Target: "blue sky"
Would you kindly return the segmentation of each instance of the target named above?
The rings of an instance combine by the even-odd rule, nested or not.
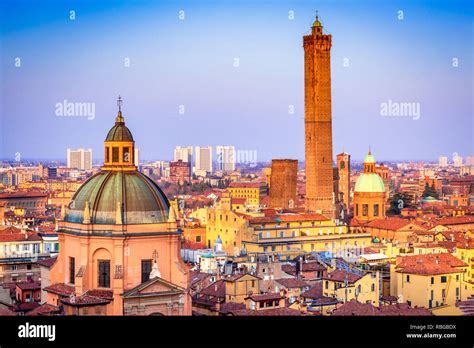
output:
[[[0,158],[13,158],[18,151],[23,158],[65,158],[67,147],[93,147],[95,158],[102,158],[102,141],[115,119],[117,95],[122,94],[125,121],[133,133],[143,159],[170,159],[175,145],[234,145],[241,150],[257,150],[259,161],[274,158],[304,158],[304,102],[302,36],[308,32],[317,9],[326,32],[333,35],[332,63],[333,154],[344,150],[360,160],[370,144],[378,160],[413,160],[434,159],[443,154],[451,157],[454,152],[464,156],[473,154],[473,14],[471,1],[198,1],[5,1],[0,2],[0,72],[2,86],[0,104]],[[95,117],[57,117],[54,106],[64,101],[95,103]],[[389,101],[419,103],[421,117],[385,117],[380,114],[381,104]],[[75,11],[75,20],[70,20],[70,10]],[[180,21],[179,11],[184,11],[185,19]],[[180,105],[184,105],[184,114],[179,113]],[[453,67],[453,59],[457,59],[458,67]],[[15,66],[18,57],[22,66]],[[293,10],[294,20],[288,17]]]

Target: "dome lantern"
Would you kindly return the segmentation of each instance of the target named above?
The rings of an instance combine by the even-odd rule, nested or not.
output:
[[[104,165],[102,169],[107,170],[118,170],[123,171],[132,170],[136,170],[134,155],[135,155],[135,143],[132,135],[125,123],[121,108],[123,101],[120,95],[117,100],[118,112],[115,120],[115,124],[108,133],[104,143]]]

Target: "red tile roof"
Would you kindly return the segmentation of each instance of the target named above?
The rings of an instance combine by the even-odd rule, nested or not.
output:
[[[37,264],[48,268],[52,267],[57,260],[57,257],[53,257],[49,258],[37,261]]]
[[[75,290],[74,286],[69,285],[64,283],[57,283],[52,285],[51,285],[43,289],[44,291],[54,293],[63,296],[69,296],[72,294],[74,294]]]
[[[256,224],[263,223],[275,223],[279,221],[284,223],[287,222],[294,222],[317,221],[326,221],[331,220],[324,215],[318,214],[314,214],[304,213],[302,214],[283,214],[271,216],[257,217],[253,217],[249,216],[245,217],[250,221],[248,222]]]
[[[407,303],[399,304],[387,305],[379,307],[375,307],[370,303],[361,303],[355,300],[350,301],[345,303],[338,308],[333,311],[333,316],[429,316],[433,314],[427,309],[425,308],[413,308],[409,307]]]
[[[465,267],[468,265],[449,253],[438,253],[436,254],[432,254],[408,256],[398,257],[396,263],[396,272],[420,275],[433,275],[455,273],[464,272],[460,267]]]
[[[261,182],[232,182],[229,184],[229,188],[259,188],[261,187],[263,183]]]
[[[268,293],[266,294],[259,294],[251,295],[248,297],[246,298],[250,298],[252,300],[257,302],[261,301],[280,300],[282,297],[283,296],[279,293]]]
[[[301,280],[294,278],[283,278],[279,279],[276,279],[275,281],[280,284],[284,287],[289,289],[294,288],[304,288],[309,286],[307,283]]]
[[[323,279],[328,280],[339,282],[345,282],[347,277],[348,284],[352,284],[354,283],[363,277],[359,276],[353,273],[347,272],[343,270],[334,270],[326,275]]]
[[[48,315],[59,314],[60,312],[60,308],[46,303],[26,313],[26,316],[43,316]]]
[[[0,316],[15,316],[16,314],[12,311],[8,309],[0,307]]]
[[[440,219],[437,221],[436,225],[448,225],[469,224],[474,224],[474,216],[472,215],[464,215],[462,216],[448,217],[444,217]]]
[[[42,197],[46,198],[47,194],[41,192],[37,192],[19,191],[20,192],[8,193],[4,193],[0,194],[0,199],[7,199],[26,198]]]
[[[301,311],[293,309],[286,307],[282,307],[278,308],[269,309],[261,310],[247,310],[249,309],[233,311],[232,314],[236,316],[300,316],[302,315]]]
[[[240,310],[245,310],[246,308],[246,307],[244,303],[226,302],[221,305],[219,312],[225,314]]]
[[[35,281],[31,282],[20,282],[15,285],[22,290],[28,290],[41,289],[41,283],[38,281]]]
[[[409,225],[413,224],[418,226],[424,228],[420,223],[414,220],[399,218],[401,217],[387,217],[384,219],[377,219],[372,221],[367,224],[368,227],[387,230],[397,231],[403,229]]]
[[[319,282],[316,284],[308,290],[301,295],[304,298],[315,299],[320,298],[323,296],[322,285],[322,284],[323,283]]]
[[[207,287],[200,292],[201,295],[204,295],[225,298],[226,293],[225,288],[225,282],[222,280],[218,280]]]
[[[22,230],[12,226],[5,227],[7,228],[0,229],[0,242],[11,242],[34,241],[42,241],[41,237],[37,232],[26,231],[22,232]]]
[[[83,294],[83,295],[70,298],[61,299],[61,303],[72,306],[77,307],[83,306],[87,306],[104,305],[110,303],[110,300],[105,299],[85,294]]]
[[[113,300],[113,292],[112,290],[98,289],[90,289],[85,292],[84,295],[86,295],[95,297],[108,300]]]

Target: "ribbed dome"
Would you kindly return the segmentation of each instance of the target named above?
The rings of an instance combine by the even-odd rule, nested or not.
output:
[[[122,218],[123,224],[135,224],[158,223],[167,222],[169,209],[170,205],[165,195],[157,185],[148,177],[137,171],[128,172],[124,171],[102,171],[92,177],[82,185],[73,197],[71,207],[66,210],[66,214],[64,220],[68,222],[82,223],[84,218],[84,209],[87,201],[89,202],[90,212],[90,223],[95,224],[115,224],[117,215],[117,206],[119,201],[122,206]]]
[[[356,182],[354,192],[367,192],[371,193],[376,192],[385,192],[384,184],[382,178],[378,174],[374,173],[364,173],[359,176]]]
[[[133,137],[130,131],[125,125],[124,123],[118,123],[113,126],[108,133],[105,141],[133,141]]]
[[[364,160],[364,163],[374,163],[376,162],[375,158],[370,152],[369,150],[369,152],[366,156]]]

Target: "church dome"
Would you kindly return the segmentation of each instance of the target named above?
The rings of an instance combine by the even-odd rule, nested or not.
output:
[[[64,221],[73,223],[94,224],[143,224],[164,223],[169,221],[170,205],[165,195],[154,181],[139,172],[134,164],[134,143],[132,134],[126,126],[121,110],[121,96],[117,103],[119,108],[114,127],[110,130],[104,143],[105,157],[101,171],[90,178],[78,189],[64,215]]]
[[[382,178],[378,174],[374,173],[365,173],[360,175],[356,182],[354,192],[385,192],[385,187]]]
[[[133,141],[133,137],[130,131],[126,125],[122,116],[121,111],[119,111],[119,113],[116,119],[116,123],[115,124],[110,130],[108,133],[105,141]]]
[[[375,171],[375,167],[376,161],[369,148],[369,151],[364,160],[364,172],[359,177],[356,182],[354,192],[380,193],[385,192],[385,187],[384,183],[382,179]]]
[[[370,151],[369,152],[365,157],[364,162],[365,163],[376,163],[374,156],[372,155]]]
[[[156,183],[138,171],[102,171],[93,176],[82,185],[72,198],[72,202],[66,212],[64,220],[68,222],[83,223],[84,219],[84,211],[87,203],[89,207],[90,224],[116,224],[118,213],[123,224],[136,224],[159,223],[167,222],[170,205],[165,195]]]

